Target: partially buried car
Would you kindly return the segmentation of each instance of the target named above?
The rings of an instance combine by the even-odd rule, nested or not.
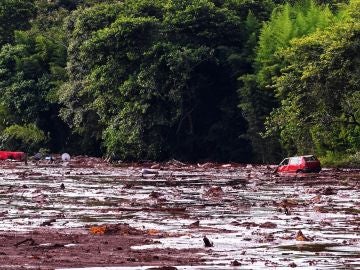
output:
[[[278,166],[275,170],[275,172],[280,173],[292,173],[311,172],[315,172],[317,173],[321,171],[321,165],[319,160],[313,155],[305,155],[303,156],[297,156],[285,158]]]

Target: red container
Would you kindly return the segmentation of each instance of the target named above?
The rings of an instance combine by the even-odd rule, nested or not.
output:
[[[23,152],[4,151],[0,151],[0,160],[5,160],[10,159],[20,161],[24,161],[26,158],[26,154]]]

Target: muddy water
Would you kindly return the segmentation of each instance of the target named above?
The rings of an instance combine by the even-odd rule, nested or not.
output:
[[[47,221],[52,220],[49,225],[56,228],[71,228],[97,224],[126,223],[141,229],[147,229],[150,233],[158,236],[159,244],[143,246],[134,246],[133,249],[166,248],[203,248],[201,254],[205,260],[202,266],[177,266],[178,269],[235,269],[237,264],[240,269],[290,269],[294,268],[311,269],[360,269],[360,170],[324,170],[318,174],[274,175],[272,166],[244,166],[236,164],[220,165],[208,164],[196,165],[162,164],[160,168],[144,171],[143,168],[150,168],[151,164],[118,167],[101,164],[74,165],[70,164],[21,166],[9,163],[3,164],[0,170],[0,230],[5,231],[11,230],[28,231],[45,225]],[[203,240],[204,235],[213,243],[213,247],[205,248]],[[147,269],[145,267],[131,268],[126,269]],[[302,231],[303,237],[299,237],[298,232]],[[108,269],[125,269],[120,267]]]

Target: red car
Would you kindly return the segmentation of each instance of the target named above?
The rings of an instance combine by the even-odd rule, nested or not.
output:
[[[26,158],[26,154],[23,152],[4,151],[0,151],[0,160],[5,160],[10,159],[20,161],[24,161]]]
[[[317,173],[321,171],[321,166],[320,162],[315,156],[311,155],[306,155],[302,156],[298,156],[286,158],[279,164],[275,171],[276,172],[287,172],[291,173],[310,172],[315,172]]]

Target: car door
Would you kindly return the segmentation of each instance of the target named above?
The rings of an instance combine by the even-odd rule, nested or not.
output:
[[[301,161],[302,160],[298,157],[292,157],[289,159],[288,172],[297,172],[299,168],[299,164]]]
[[[277,172],[284,172],[288,171],[288,168],[289,158],[286,158],[278,165]]]

